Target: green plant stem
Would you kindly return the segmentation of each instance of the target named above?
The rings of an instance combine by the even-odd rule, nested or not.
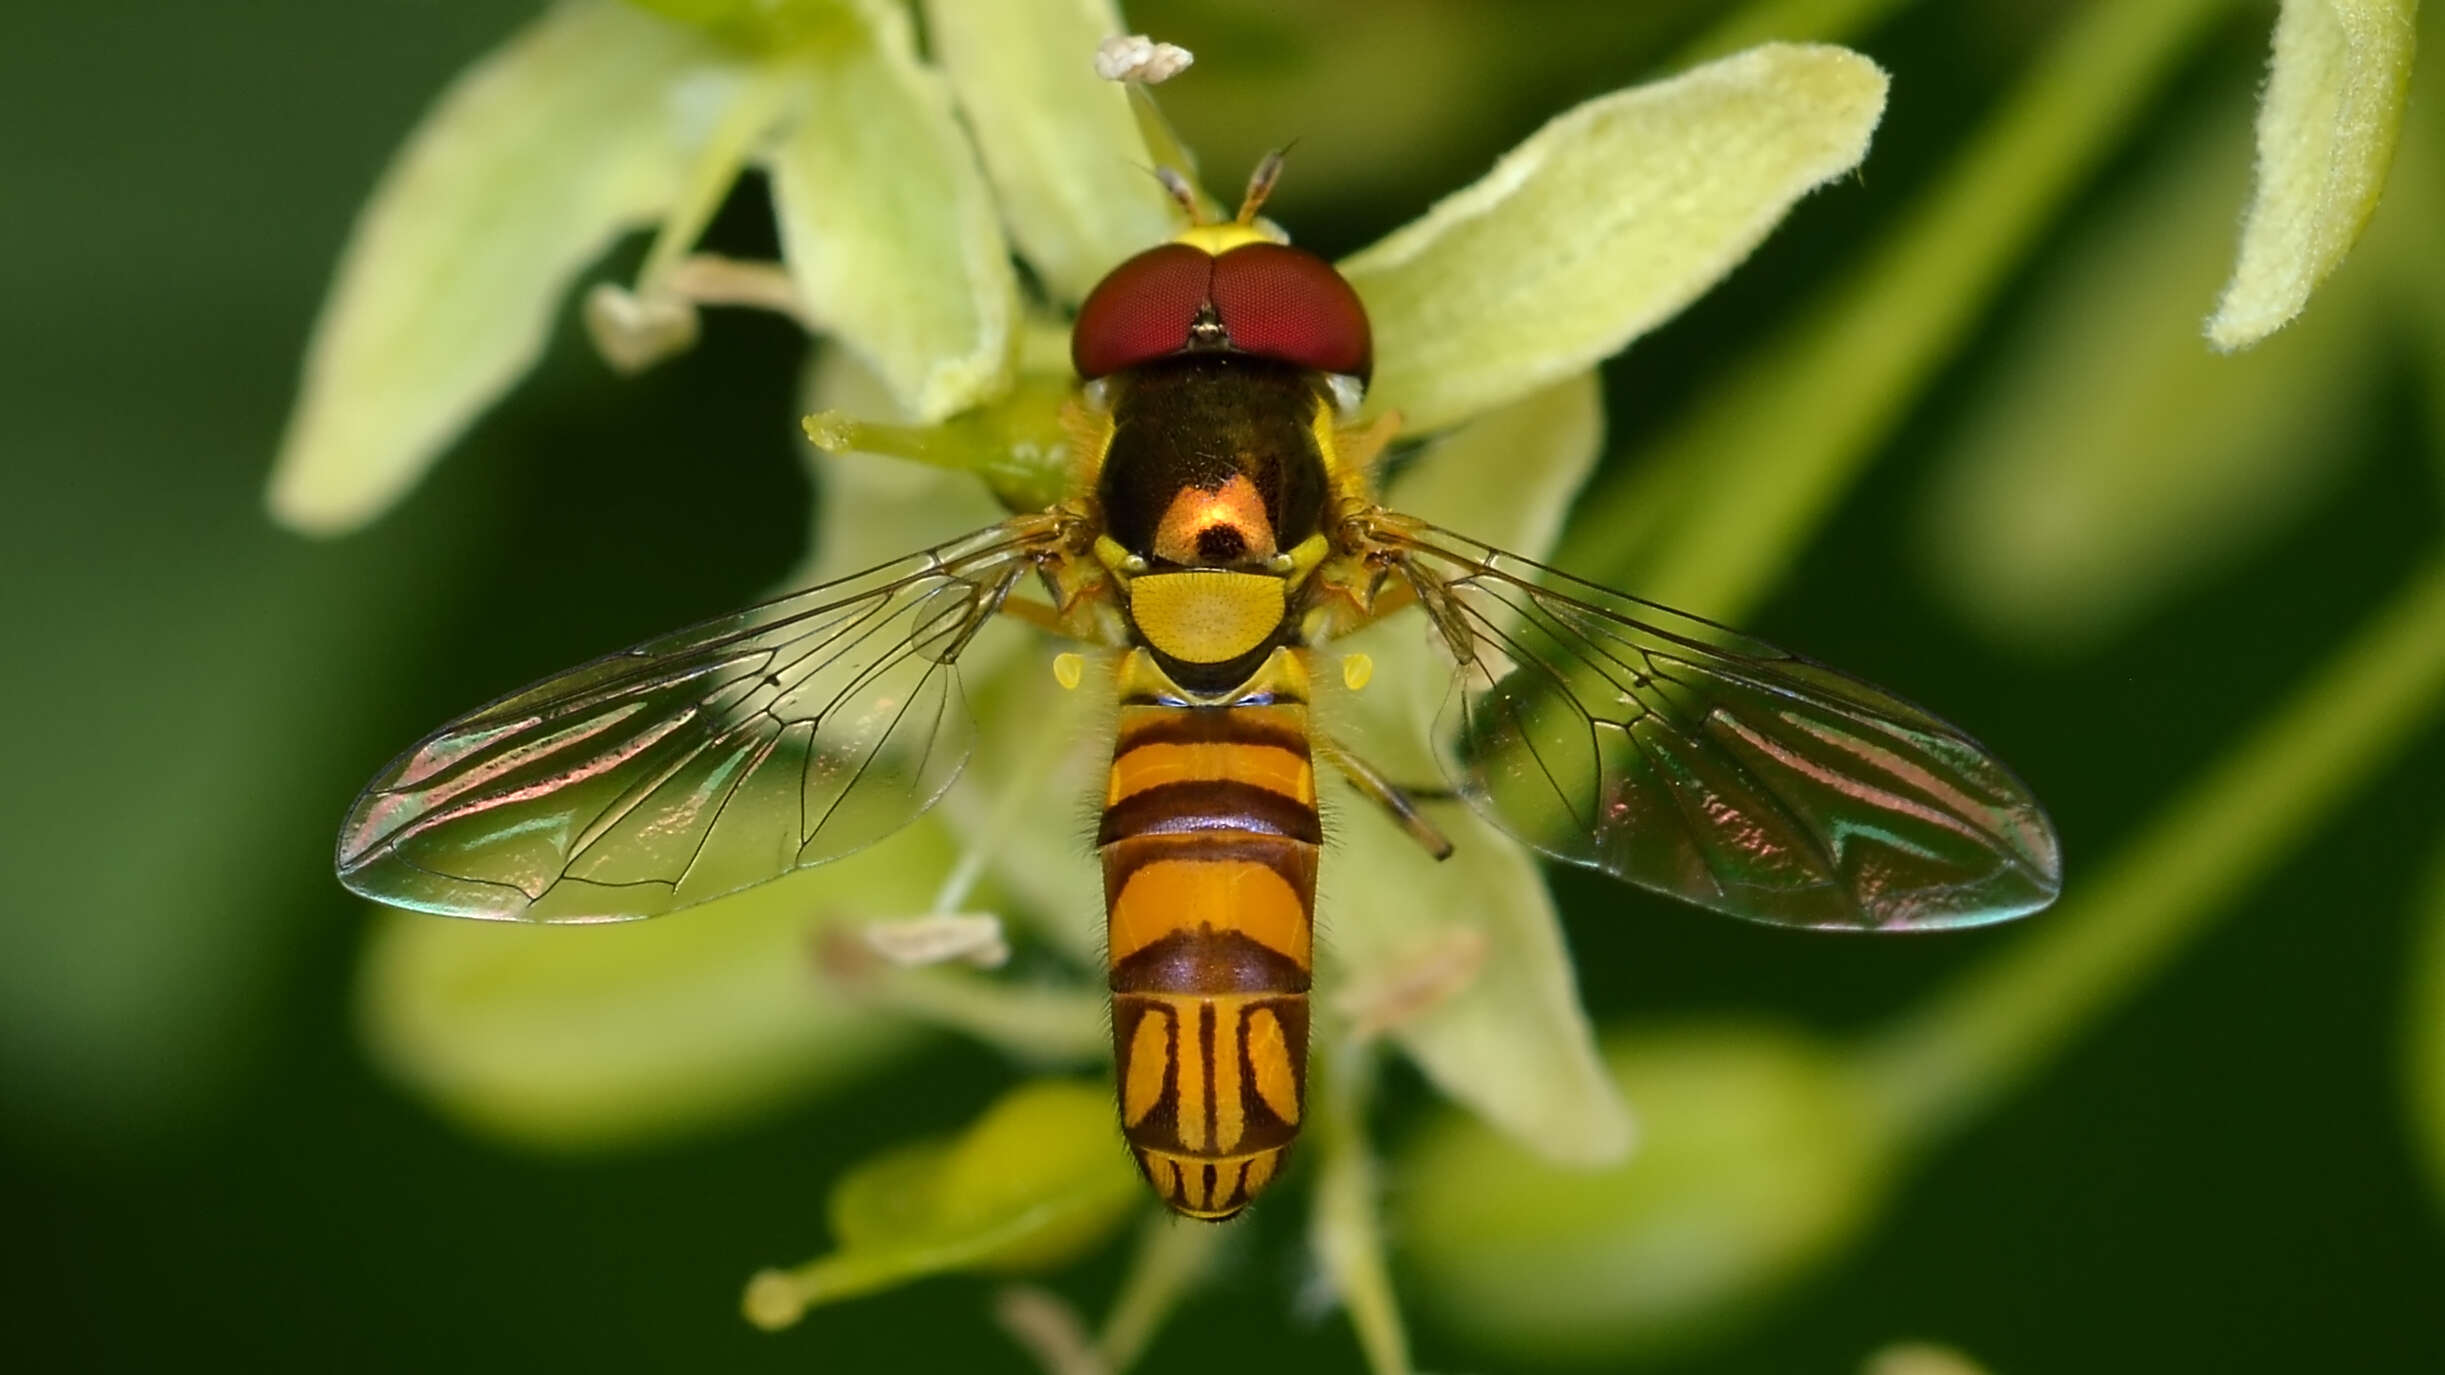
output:
[[[2230,0],[2098,0],[2074,17],[1940,181],[1888,235],[1869,263],[1777,339],[1735,368],[1640,465],[1616,474],[1582,500],[1556,561],[1562,567],[1711,615],[1737,616],[1769,588],[1966,333],[2016,263]]]
[[[984,1042],[1025,1063],[1039,1065],[1091,1064],[1110,1056],[1109,995],[1083,986],[1025,982],[954,967],[879,970],[862,985],[851,983],[849,992],[873,1005]]]
[[[688,173],[681,194],[657,232],[636,277],[638,296],[655,295],[697,242],[741,174],[760,139],[780,116],[787,87],[779,68],[760,64],[742,74],[739,87]]]
[[[1122,1373],[1132,1368],[1183,1297],[1204,1281],[1230,1234],[1226,1229],[1164,1213],[1150,1217],[1138,1248],[1095,1344],[1109,1371]]]
[[[816,447],[830,453],[857,452],[888,455],[939,468],[975,474],[1013,511],[1039,511],[1062,497],[1068,471],[1068,449],[1060,418],[1071,391],[1070,378],[1023,374],[1005,396],[937,425],[917,426],[861,420],[834,409],[804,416],[801,429]]]
[[[1918,1143],[1939,1135],[1999,1097],[2091,1022],[2101,1008],[2148,977],[2185,940],[2269,871],[2445,704],[2445,555],[2420,571],[2284,708],[2186,791],[2108,866],[2076,887],[2059,909],[2037,918],[2026,940],[1863,1047],[1863,1070],[1902,1139]]]
[[[742,1299],[742,1311],[751,1323],[770,1331],[796,1324],[809,1308],[877,1292],[917,1278],[984,1262],[1067,1222],[1068,1215],[1094,1206],[1092,1197],[1075,1194],[1038,1203],[997,1226],[924,1246],[907,1246],[878,1251],[843,1250],[793,1267],[764,1269],[750,1278]]]
[[[1330,1073],[1312,1075],[1309,1129],[1320,1157],[1311,1225],[1314,1247],[1353,1324],[1371,1375],[1411,1375],[1413,1367],[1386,1259],[1378,1207],[1379,1185],[1374,1157],[1363,1126],[1365,1094],[1374,1074],[1372,1058],[1366,1047],[1353,1045],[1329,1067]]]

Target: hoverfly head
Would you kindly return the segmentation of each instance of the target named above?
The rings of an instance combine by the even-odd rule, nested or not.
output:
[[[1263,358],[1364,384],[1372,369],[1371,330],[1364,306],[1346,280],[1323,258],[1282,241],[1279,232],[1256,216],[1281,171],[1281,153],[1270,154],[1253,175],[1237,218],[1224,222],[1193,222],[1172,239],[1121,262],[1088,293],[1073,327],[1073,362],[1082,378],[1090,381],[1178,354],[1222,352]],[[1168,181],[1195,217],[1195,197],[1176,176]]]

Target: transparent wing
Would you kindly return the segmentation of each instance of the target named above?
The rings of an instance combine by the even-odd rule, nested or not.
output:
[[[390,904],[444,914],[550,922],[612,921],[660,915],[847,854],[897,829],[933,805],[966,761],[973,731],[954,661],[1054,537],[1041,517],[1020,518],[887,565],[680,630],[545,679],[444,725],[389,764],[353,802],[338,840],[337,873],[349,889]]]
[[[1458,668],[1437,735],[1452,781],[1484,816],[1545,853],[1734,916],[1781,925],[1841,929],[1934,929],[1996,922],[2044,907],[2060,889],[2060,849],[2048,818],[2021,782],[1966,734],[1912,705],[1848,676],[1712,623],[1597,586],[1429,525],[1386,514],[1373,533],[1390,546]]]

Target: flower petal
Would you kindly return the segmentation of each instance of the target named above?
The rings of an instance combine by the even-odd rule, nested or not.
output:
[[[387,912],[367,950],[358,997],[365,1030],[380,1061],[451,1116],[487,1133],[541,1145],[591,1147],[665,1136],[731,1120],[844,1081],[914,1041],[912,1026],[827,989],[815,964],[815,937],[829,919],[902,917],[924,912],[954,847],[938,823],[925,819],[894,840],[810,873],[793,876],[664,921],[597,927],[551,927],[440,920],[423,914]]]
[[[1434,443],[1394,477],[1382,498],[1387,506],[1459,531],[1476,540],[1535,559],[1543,559],[1558,538],[1572,503],[1601,456],[1605,423],[1599,379],[1592,369],[1576,373],[1482,416]]]
[[[372,518],[403,493],[456,435],[538,357],[567,283],[622,230],[650,218],[674,200],[693,149],[734,79],[708,39],[612,0],[565,0],[466,72],[447,90],[388,168],[354,228],[308,352],[301,392],[270,483],[269,502],[276,518],[301,531],[336,534]]]
[[[949,73],[1017,245],[1058,300],[1075,302],[1120,260],[1171,235],[1176,211],[1149,171],[1149,158],[1122,87],[1095,77],[1092,60],[1101,40],[1128,31],[1109,0],[926,0],[924,13],[931,49]]]
[[[1589,1163],[1617,1158],[1631,1143],[1630,1115],[1602,1070],[1542,872],[1524,848],[1462,808],[1438,808],[1435,817],[1457,848],[1438,864],[1377,808],[1344,789],[1331,813],[1338,840],[1322,868],[1323,945],[1338,1003],[1364,1024],[1382,1025],[1440,1088],[1553,1158]],[[1552,538],[1567,501],[1593,463],[1602,435],[1594,374],[1583,373],[1473,422],[1430,451],[1394,484],[1388,498],[1400,508],[1539,552]],[[1363,692],[1329,692],[1333,674],[1320,671],[1320,714],[1335,736],[1395,781],[1415,785],[1442,777],[1427,743],[1451,673],[1421,617],[1403,615],[1351,638],[1339,647],[1374,659],[1374,678]]]
[[[1591,365],[1681,309],[1750,252],[1801,194],[1858,164],[1883,110],[1887,80],[1874,62],[1840,47],[1776,44],[1735,55],[1672,79],[1600,97],[1561,115],[1503,158],[1488,175],[1342,265],[1371,312],[1379,348],[1371,405],[1401,411],[1415,428],[1437,429]]]
[[[2242,357],[2218,357],[2197,340],[2193,303],[2214,288],[2223,266],[2198,250],[2224,231],[2247,170],[2207,131],[2176,146],[2038,282],[2030,319],[2007,340],[1920,513],[1933,586],[1985,628],[2028,649],[2074,653],[2106,640],[2312,508],[2358,454],[2359,418],[2382,375],[2380,314],[2387,304],[2380,263],[2359,264],[2337,282],[2324,308],[2288,335]]]
[[[2386,179],[2407,100],[2415,37],[2416,0],[2284,0],[2274,33],[2272,63],[2257,122],[2258,175],[2231,281],[2205,328],[2210,341],[2221,350],[2245,348],[2280,328],[2303,310],[2311,293],[2345,258],[2376,207]]]
[[[1736,620],[1774,584],[1964,340],[2040,233],[2127,133],[2229,7],[2221,0],[2153,0],[2084,6],[2066,18],[2023,74],[1866,260],[1695,398],[1686,416],[1644,451],[1642,461],[1583,495],[1557,561],[1574,572],[1719,619]]]
[[[1008,1093],[956,1139],[904,1146],[857,1166],[832,1190],[831,1215],[838,1251],[795,1268],[763,1270],[750,1281],[743,1302],[749,1320],[768,1329],[790,1326],[811,1306],[870,1293],[931,1274],[973,1269],[1038,1270],[1055,1267],[1105,1239],[1143,1203],[1143,1191],[1124,1153],[1114,1148],[1111,1094],[1099,1085],[1042,1079]]]
[[[864,23],[840,41],[810,45],[789,63],[798,85],[795,123],[767,156],[785,256],[806,308],[823,328],[840,336],[878,371],[913,419],[932,423],[1007,388],[1018,308],[1015,275],[1001,236],[990,191],[954,115],[940,74],[917,61],[905,10],[869,3]]]

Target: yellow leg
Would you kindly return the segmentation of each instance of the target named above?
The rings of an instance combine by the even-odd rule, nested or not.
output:
[[[1416,806],[1417,797],[1441,799],[1453,796],[1447,789],[1406,789],[1392,782],[1374,767],[1332,742],[1323,742],[1323,752],[1357,791],[1384,809],[1437,862],[1448,858],[1454,851],[1453,843]]]

